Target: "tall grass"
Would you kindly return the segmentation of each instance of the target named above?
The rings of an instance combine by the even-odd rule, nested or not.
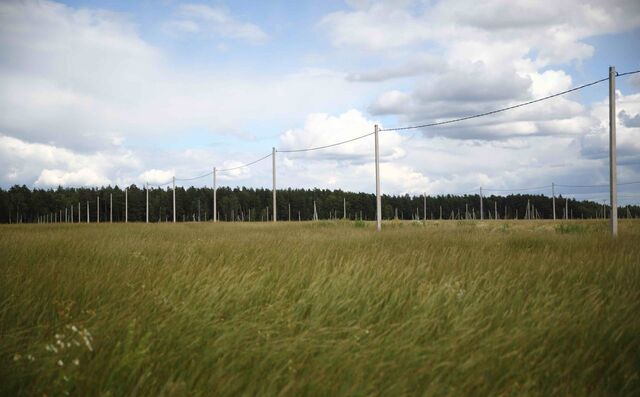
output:
[[[260,224],[13,225],[0,227],[0,395],[292,395],[637,395],[640,391],[640,223],[621,220],[619,239],[610,239],[605,223],[581,222],[579,228],[557,227],[551,222],[488,222],[388,223],[381,233],[374,233],[373,226],[339,222]]]

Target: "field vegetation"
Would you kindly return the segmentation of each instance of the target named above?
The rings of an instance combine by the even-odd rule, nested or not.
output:
[[[442,221],[386,223],[380,234],[367,222],[222,223],[47,225],[0,225],[0,395],[164,396],[215,395],[639,395],[640,387],[640,221],[621,220],[619,238],[611,240],[605,221]]]

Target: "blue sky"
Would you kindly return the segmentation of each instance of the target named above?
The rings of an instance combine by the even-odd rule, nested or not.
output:
[[[634,1],[455,1],[443,2],[354,0],[308,2],[192,1],[5,1],[0,8],[0,186],[20,184],[37,187],[159,183],[175,175],[188,178],[216,167],[230,167],[261,157],[275,147],[286,149],[328,144],[370,132],[376,122],[386,127],[424,123],[481,112],[533,99],[604,77],[610,64],[622,72],[640,69],[640,6]],[[570,185],[606,183],[607,85],[601,84],[572,95],[494,117],[443,127],[399,133],[386,132],[381,139],[383,190],[387,193],[434,194],[467,191],[481,186],[498,189],[548,185],[552,182]],[[373,192],[372,142],[364,140],[331,150],[299,155],[278,154],[278,174],[282,187],[322,187]],[[620,181],[640,180],[640,75],[618,79]],[[269,186],[270,163],[266,162],[221,177],[225,185]],[[625,187],[628,202],[640,202],[640,186]],[[210,184],[208,178],[194,181],[197,186]],[[593,189],[594,199],[606,196]]]

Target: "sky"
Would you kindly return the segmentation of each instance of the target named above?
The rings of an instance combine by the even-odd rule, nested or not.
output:
[[[640,1],[591,1],[409,1],[201,1],[5,1],[0,2],[0,188],[20,184],[36,188],[157,184],[195,177],[219,169],[236,167],[269,154],[273,148],[287,150],[326,145],[372,132],[376,123],[382,129],[430,123],[479,113],[535,99],[607,77],[610,64],[620,73],[640,70]],[[570,94],[500,114],[437,127],[380,133],[381,186],[384,194],[443,194],[476,191],[481,186],[490,194],[538,186],[529,193],[551,194],[549,185],[600,185],[608,183],[608,82],[604,82]],[[375,192],[374,143],[372,136],[345,145],[311,152],[276,154],[278,187],[323,188]],[[620,183],[640,181],[640,73],[616,78],[618,177]],[[271,187],[271,158],[251,166],[217,174],[220,186]],[[556,187],[557,194],[601,201],[607,197],[607,188]],[[620,186],[620,204],[640,203],[640,184]],[[184,186],[212,186],[211,176],[177,183]]]

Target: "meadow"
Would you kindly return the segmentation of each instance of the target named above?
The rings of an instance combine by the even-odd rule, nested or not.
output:
[[[620,220],[620,237],[611,240],[605,221],[462,221],[388,222],[378,234],[371,223],[338,222],[224,223],[45,225],[0,225],[0,395],[158,396],[209,395],[357,396],[371,395],[640,395],[640,220]]]

